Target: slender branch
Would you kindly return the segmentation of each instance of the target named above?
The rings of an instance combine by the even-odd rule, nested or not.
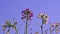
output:
[[[50,34],[52,34],[52,32],[59,26],[55,27],[51,32],[50,30]]]

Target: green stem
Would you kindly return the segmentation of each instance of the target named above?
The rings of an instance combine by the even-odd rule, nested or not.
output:
[[[49,33],[52,34],[52,32],[58,27],[56,27]]]
[[[50,29],[50,34],[52,34],[51,31],[51,26]]]
[[[43,23],[41,26],[41,34],[43,34]]]
[[[26,34],[28,34],[28,16],[27,14],[26,25]]]
[[[42,19],[41,30],[41,34],[43,34],[43,19]]]

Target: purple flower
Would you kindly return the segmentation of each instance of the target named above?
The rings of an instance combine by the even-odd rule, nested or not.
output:
[[[31,10],[28,9],[30,8],[26,8],[26,9],[22,11],[22,19],[27,18],[28,15],[28,19],[32,19],[30,18],[33,17],[33,14]]]

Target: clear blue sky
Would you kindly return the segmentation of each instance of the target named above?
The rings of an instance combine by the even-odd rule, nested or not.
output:
[[[44,14],[48,14],[49,15],[49,23],[51,22],[60,22],[60,19],[59,19],[60,18],[60,0],[0,0],[0,34],[4,34],[1,27],[2,23],[4,23],[7,20],[11,19],[13,21],[13,17],[16,17],[16,19],[18,21],[18,27],[17,27],[19,29],[19,32],[20,34],[23,34],[24,31],[24,28],[25,26],[24,26],[25,25],[21,19],[22,16],[21,16],[21,11],[24,10],[25,8],[30,8],[32,11],[34,15],[31,22],[31,25],[29,26],[29,30],[30,28],[33,28],[33,31],[32,31],[33,33],[37,31],[40,33],[40,29],[39,26],[36,23],[36,22],[41,23],[41,19],[39,19],[36,17],[40,12],[43,12]],[[44,27],[45,29],[48,28],[47,25],[50,25],[48,24],[46,25],[46,27]],[[11,34],[13,34],[14,33],[13,30],[11,30]],[[29,22],[30,23],[30,21]],[[21,25],[22,24],[22,25]],[[21,27],[20,26],[21,26]]]

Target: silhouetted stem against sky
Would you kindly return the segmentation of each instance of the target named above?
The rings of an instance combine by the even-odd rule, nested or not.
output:
[[[49,33],[53,34],[51,33],[58,27],[56,27]]]
[[[51,26],[50,29],[51,31],[50,31],[50,34],[52,34],[54,30],[54,31],[59,28],[58,28],[60,24],[59,23],[51,24]],[[54,27],[54,29],[52,29]],[[51,29],[52,29],[52,30]]]
[[[26,24],[26,34],[28,34],[28,15],[27,13]]]
[[[43,34],[43,22],[42,20],[41,29],[41,34]]]

